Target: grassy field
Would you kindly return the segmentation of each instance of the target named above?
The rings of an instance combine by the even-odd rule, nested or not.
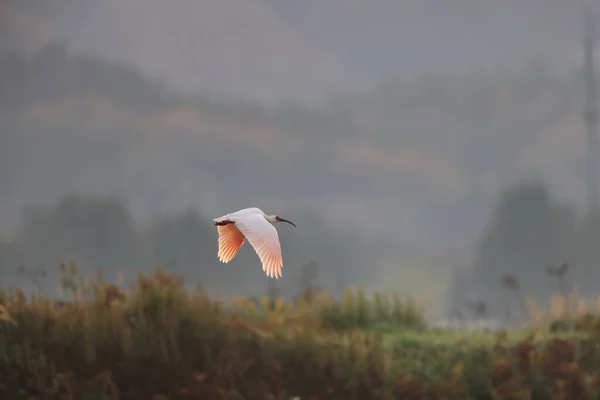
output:
[[[321,293],[308,293],[293,302],[267,298],[257,301],[240,297],[226,304],[212,300],[201,291],[190,291],[183,288],[183,279],[157,270],[153,276],[140,275],[134,288],[127,292],[98,278],[94,280],[79,279],[76,266],[63,266],[62,288],[73,297],[71,302],[61,303],[42,298],[27,298],[17,289],[0,298],[0,398],[101,399],[287,399],[298,395],[301,399],[520,399],[539,400],[600,398],[600,337],[595,316],[589,315],[582,319],[578,330],[556,333],[547,331],[458,332],[428,328],[422,316],[424,311],[408,299],[377,293],[369,297],[359,290],[346,292],[341,302]]]
[[[470,332],[457,331],[453,330],[437,330],[417,331],[403,330],[396,332],[385,333],[385,342],[389,345],[423,346],[423,347],[443,345],[448,346],[463,345],[467,345],[475,347],[492,347],[500,343],[504,343],[510,345],[514,345],[532,336],[537,340],[544,342],[554,339],[573,340],[579,340],[589,338],[589,333],[584,331],[560,332],[553,333],[547,330],[528,329],[496,332],[487,332],[479,330]]]

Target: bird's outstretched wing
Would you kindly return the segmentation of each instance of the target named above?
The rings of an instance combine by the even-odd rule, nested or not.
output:
[[[227,263],[234,258],[245,240],[244,236],[233,223],[223,226],[217,226],[219,235],[218,242],[218,255],[220,262]]]
[[[276,228],[261,215],[254,214],[237,217],[235,220],[235,225],[253,247],[262,262],[262,267],[268,276],[274,278],[282,277],[282,271],[283,263],[281,249],[278,234]]]

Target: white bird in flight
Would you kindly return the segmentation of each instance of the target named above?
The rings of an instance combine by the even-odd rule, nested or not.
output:
[[[282,276],[283,263],[278,234],[272,223],[279,222],[287,222],[295,227],[295,224],[276,215],[267,215],[259,208],[251,207],[214,219],[219,235],[218,242],[219,246],[218,251],[219,260],[224,263],[231,262],[246,239],[251,244],[262,262],[262,268],[269,277],[277,279]]]

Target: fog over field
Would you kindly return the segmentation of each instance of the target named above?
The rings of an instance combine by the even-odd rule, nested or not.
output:
[[[285,297],[296,294],[304,264],[318,263],[317,286],[333,293],[354,285],[413,296],[426,305],[432,319],[475,301],[487,301],[491,315],[501,316],[516,300],[501,287],[502,276],[513,273],[525,293],[543,304],[557,289],[557,281],[545,273],[546,265],[569,262],[568,285],[578,283],[582,295],[595,295],[600,274],[600,214],[587,212],[585,190],[584,83],[582,77],[583,3],[564,0],[404,0],[231,0],[173,1],[7,0],[0,2],[0,276],[3,283],[38,290],[34,281],[20,271],[48,270],[41,284],[45,291],[53,294],[59,261],[73,257],[86,272],[101,270],[112,280],[120,270],[128,281],[158,265],[185,275],[190,284],[200,280],[208,291],[225,297],[238,294],[263,295],[269,283],[254,252],[246,243],[234,261],[222,265],[217,258],[217,233],[211,219],[252,205],[295,222],[298,227],[278,226],[284,260],[283,278],[276,283]],[[600,43],[600,2],[591,2],[589,13],[597,20],[596,43]]]

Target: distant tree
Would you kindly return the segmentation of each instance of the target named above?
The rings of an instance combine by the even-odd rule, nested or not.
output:
[[[266,296],[269,298],[270,304],[270,306],[269,304],[270,309],[274,309],[275,307],[276,302],[280,297],[281,292],[278,283],[279,282],[275,279],[268,279],[267,284]]]
[[[546,266],[546,274],[551,277],[553,277],[557,279],[560,292],[563,296],[567,296],[567,291],[566,287],[565,276],[569,269],[569,265],[566,263],[562,263],[561,265],[556,267],[550,264]]]
[[[153,263],[165,267],[170,267],[172,264],[172,260],[177,260],[177,264],[178,268],[185,270],[193,268],[203,268],[200,261],[208,250],[208,243],[214,246],[215,242],[209,227],[199,214],[195,210],[189,209],[184,212],[163,218],[160,221],[150,234],[150,240],[153,257]]]
[[[508,188],[501,195],[492,215],[491,220],[476,247],[476,258],[472,269],[456,276],[453,286],[455,300],[460,298],[464,301],[464,294],[470,292],[484,293],[493,297],[495,291],[498,296],[499,283],[505,275],[519,276],[519,288],[525,294],[545,300],[552,290],[547,284],[543,269],[546,265],[559,263],[569,259],[573,245],[573,239],[576,227],[576,215],[572,208],[555,202],[550,195],[548,187],[543,181],[527,181]]]
[[[303,265],[298,278],[298,287],[300,291],[298,294],[297,298],[303,298],[306,302],[311,303],[319,289],[316,283],[317,281],[319,266],[317,262],[313,261]]]
[[[580,277],[584,276],[589,279],[578,282],[581,290],[597,290],[594,287],[594,278],[600,277],[599,269],[600,265],[600,213],[596,212],[591,212],[579,223],[576,238],[575,248],[572,262]]]
[[[547,185],[542,182],[525,182],[510,188],[502,195],[494,212],[490,223],[478,247],[479,267],[488,271],[493,282],[498,282],[499,277],[507,273],[517,273],[522,281],[529,285],[538,280],[541,274],[540,270],[543,266],[561,261],[567,258],[575,228],[575,215],[568,207],[555,204],[549,193]]]
[[[135,261],[137,234],[133,221],[126,206],[121,200],[114,198],[101,199],[76,195],[68,195],[59,200],[55,207],[31,207],[24,210],[20,245],[25,263],[33,268],[39,268],[51,266],[66,258],[72,258],[82,265],[109,270],[119,268]]]

